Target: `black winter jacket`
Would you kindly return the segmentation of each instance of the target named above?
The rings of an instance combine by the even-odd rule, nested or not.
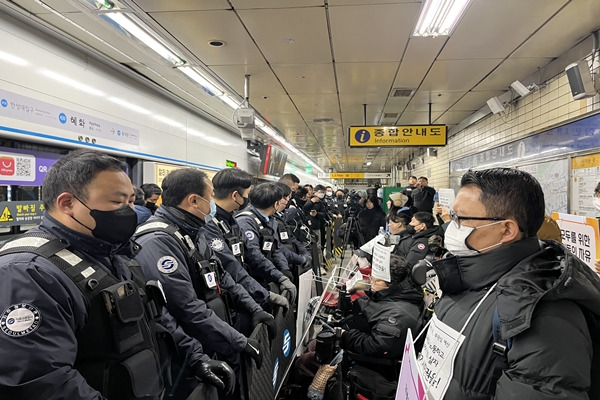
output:
[[[414,234],[415,235],[402,236],[393,253],[399,255],[406,257],[407,262],[410,266],[414,266],[418,261],[425,258],[429,250],[428,241],[431,236],[436,235],[445,236],[442,228],[438,226],[435,226],[431,228]]]
[[[362,355],[395,359],[401,358],[408,328],[412,330],[414,337],[420,324],[420,317],[423,306],[423,295],[417,291],[412,289],[412,285],[400,285],[371,293],[371,295],[359,298],[353,304],[353,316],[345,322],[341,346],[343,348]]]
[[[516,399],[539,400],[563,398],[568,399],[588,399],[589,381],[598,381],[598,376],[591,377],[592,343],[586,319],[600,321],[600,278],[586,265],[558,243],[552,241],[542,242],[534,238],[528,238],[484,254],[446,259],[434,264],[444,293],[435,308],[437,318],[459,332],[472,310],[494,283],[499,284],[473,316],[463,332],[465,339],[454,362],[454,374],[444,398],[448,400],[489,399]],[[505,339],[512,338],[512,343],[507,355],[508,367],[495,383],[492,377],[493,365],[497,357],[493,352],[492,317],[497,306],[500,323],[500,338]]]
[[[363,236],[365,243],[377,236],[380,226],[385,228],[386,224],[386,217],[384,212],[379,207],[375,207],[371,209],[366,208],[361,211],[358,215],[358,219],[361,232]]]

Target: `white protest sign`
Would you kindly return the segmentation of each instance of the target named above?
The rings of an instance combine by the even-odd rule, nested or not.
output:
[[[448,189],[444,188],[442,189],[438,189],[438,201],[441,206],[444,206],[448,208],[448,210],[451,210],[454,202],[455,200],[455,194],[453,189]]]
[[[379,243],[376,243],[373,250],[372,267],[372,271],[371,275],[376,278],[390,283],[390,255],[394,247],[387,247]]]
[[[561,231],[562,243],[572,254],[576,256],[589,266],[594,271],[594,261],[600,257],[599,226],[597,218],[553,212],[551,217],[555,219]]]
[[[381,243],[381,244],[385,243],[385,237],[380,235],[377,235],[376,237],[372,239],[368,242],[361,246],[360,249],[361,250],[369,254],[373,254],[373,248],[376,243]]]
[[[395,399],[396,400],[426,400],[425,390],[423,380],[419,374],[415,350],[411,330],[409,329],[407,333],[401,367]]]
[[[450,384],[453,374],[455,358],[466,336],[461,334],[438,319],[434,313],[430,323],[422,350],[418,358],[418,364],[420,375],[424,380],[428,400],[429,399],[435,400],[443,398]]]

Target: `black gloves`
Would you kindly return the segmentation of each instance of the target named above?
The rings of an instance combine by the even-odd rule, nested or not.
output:
[[[228,394],[233,393],[236,381],[235,374],[231,367],[226,362],[217,360],[208,360],[210,361],[203,362],[194,367],[194,375],[201,381],[217,388],[218,389],[223,390]]]
[[[290,297],[288,299],[290,304],[293,304],[296,298],[297,292],[297,290],[295,286],[289,278],[285,276],[282,276],[279,280],[278,282],[280,287],[280,291],[283,295],[286,290],[290,293]]]
[[[288,269],[285,269],[281,271],[283,275],[287,277],[290,281],[294,281],[292,280],[294,279],[292,271]]]
[[[275,293],[269,291],[270,295],[269,299],[272,304],[285,308],[284,309],[284,315],[289,309],[289,303],[287,299],[285,297]]]
[[[247,340],[247,344],[243,351],[246,354],[252,358],[256,363],[258,369],[260,369],[262,364],[262,353],[260,352],[259,345],[258,341],[254,339],[248,338]]]
[[[276,337],[277,331],[277,327],[273,316],[265,311],[261,310],[252,316],[252,326],[255,327],[260,323],[264,323],[267,327],[270,340],[272,340]]]

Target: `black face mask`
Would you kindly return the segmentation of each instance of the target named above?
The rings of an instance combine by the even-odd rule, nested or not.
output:
[[[145,205],[145,207],[149,209],[152,213],[153,215],[157,209],[157,207],[155,203],[150,202],[146,202]]]
[[[407,225],[406,227],[406,231],[411,235],[415,234],[416,232],[415,227],[411,225]]]
[[[344,196],[342,195],[337,195],[338,200],[339,199],[343,199]]]
[[[78,199],[84,206],[90,210],[90,214],[96,224],[95,228],[91,229],[72,216],[75,221],[86,228],[91,230],[92,235],[97,238],[112,244],[121,244],[127,242],[133,235],[137,226],[137,213],[130,207],[125,205],[116,210],[108,211],[104,211],[90,208],[84,203]]]
[[[233,200],[239,205],[239,209],[237,209],[241,211],[249,204],[249,200],[248,197],[244,197],[240,195],[243,199],[243,203],[241,204],[238,203],[237,200]]]

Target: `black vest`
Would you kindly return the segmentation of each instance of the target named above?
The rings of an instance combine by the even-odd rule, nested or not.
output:
[[[177,226],[161,221],[153,220],[139,225],[135,233],[135,238],[154,232],[160,231],[168,234],[177,241],[186,257],[192,284],[198,298],[204,301],[208,307],[224,321],[232,325],[234,319],[233,310],[233,301],[228,291],[224,290],[220,287],[220,283],[224,274],[224,270],[220,261],[212,252],[205,240],[199,240],[197,249],[192,239],[187,235],[181,232]]]
[[[128,266],[133,275],[131,280],[121,281],[98,266],[85,255],[70,246],[67,241],[45,233],[37,232],[22,235],[6,243],[0,250],[0,256],[15,253],[34,253],[52,262],[76,284],[84,296],[89,317],[82,330],[76,332],[78,350],[74,366],[90,385],[108,399],[124,400],[135,399],[160,399],[163,387],[161,366],[169,367],[169,354],[173,349],[174,344],[170,334],[157,322],[165,303],[163,291],[154,280],[146,284],[142,270],[135,260],[130,260]]]

